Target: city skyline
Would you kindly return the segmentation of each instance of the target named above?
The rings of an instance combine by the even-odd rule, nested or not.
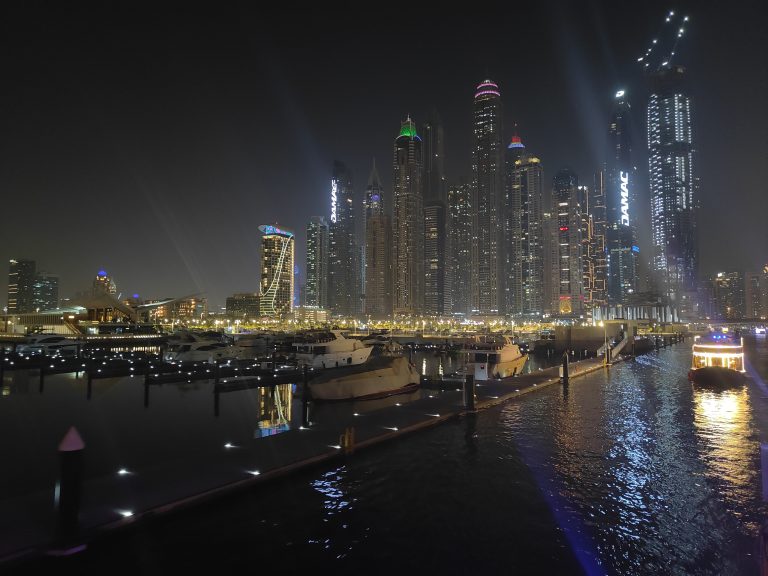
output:
[[[338,159],[351,168],[356,199],[361,202],[372,157],[384,168],[391,157],[392,130],[410,114],[418,127],[435,108],[444,126],[447,185],[456,186],[462,176],[470,180],[472,91],[487,76],[499,85],[505,112],[503,142],[508,144],[514,122],[525,144],[543,160],[545,189],[559,169],[569,167],[587,184],[602,161],[610,110],[616,89],[625,88],[633,106],[640,206],[649,206],[643,117],[647,93],[636,59],[657,32],[669,4],[638,8],[632,28],[619,25],[625,15],[607,5],[578,11],[572,8],[530,9],[530,28],[511,27],[505,41],[531,48],[529,53],[496,54],[492,47],[504,44],[503,25],[492,26],[486,51],[447,43],[433,67],[404,70],[387,63],[382,49],[364,48],[354,57],[339,52],[341,42],[314,30],[294,45],[280,37],[281,26],[265,35],[234,24],[235,14],[216,13],[209,24],[193,13],[184,16],[176,28],[165,31],[159,23],[147,25],[141,45],[128,36],[136,14],[95,13],[74,23],[76,33],[64,39],[54,12],[7,19],[20,24],[2,42],[20,41],[8,66],[12,81],[0,107],[6,134],[0,161],[0,186],[18,217],[5,222],[1,232],[0,257],[31,260],[59,275],[62,297],[87,288],[96,270],[107,269],[125,293],[153,297],[205,292],[214,310],[232,293],[258,290],[259,224],[267,222],[297,230],[297,266],[304,271],[305,230],[311,216],[327,216],[332,161]],[[758,270],[768,247],[768,234],[759,221],[765,205],[765,116],[765,57],[748,51],[760,32],[744,18],[734,27],[721,22],[712,2],[692,8],[690,34],[682,40],[679,61],[691,74],[702,203],[700,246],[702,275],[724,268]],[[449,13],[441,34],[423,27],[424,13],[411,14],[423,42],[432,49],[461,27],[457,14]],[[641,249],[649,248],[650,207],[637,215]],[[209,30],[219,40],[231,29],[239,32],[219,45],[195,41],[196,32]],[[720,86],[728,68],[741,80],[737,92]],[[393,198],[391,171],[382,169],[381,178],[386,198]],[[742,247],[745,230],[755,231],[749,251]],[[386,12],[379,23],[383,32],[396,18]],[[349,6],[339,18],[354,21],[359,15]],[[723,37],[716,49],[706,45],[711,37]],[[309,44],[318,47],[315,56],[301,51]],[[160,13],[157,22],[166,22],[171,15]],[[293,39],[305,29],[299,21]],[[416,42],[414,53],[427,49]]]

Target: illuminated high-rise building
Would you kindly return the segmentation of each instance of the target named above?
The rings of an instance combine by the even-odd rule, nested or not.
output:
[[[328,304],[328,277],[329,255],[329,228],[326,219],[322,216],[312,216],[307,227],[307,242],[305,288],[305,305],[327,308]]]
[[[58,308],[59,302],[59,276],[45,272],[41,272],[37,274],[33,287],[33,308],[35,311],[52,310]]]
[[[745,278],[743,273],[738,271],[731,272],[718,272],[712,279],[712,283],[714,290],[715,318],[719,319],[730,320],[744,319],[746,312],[745,289]]]
[[[584,270],[582,237],[583,233],[584,189],[578,185],[578,175],[567,169],[562,169],[555,175],[553,185],[553,211],[557,220],[557,246],[558,288],[557,292],[558,306],[557,313],[566,316],[579,315],[583,310],[583,278]]]
[[[660,291],[667,296],[669,303],[677,308],[682,316],[689,316],[693,311],[698,269],[698,251],[696,217],[698,203],[694,161],[691,110],[691,100],[685,85],[684,67],[677,65],[667,65],[650,75],[650,94],[647,108],[650,192],[651,198],[653,246],[652,265]]]
[[[392,315],[392,288],[393,290],[391,257],[392,239],[391,217],[385,212],[384,191],[374,162],[368,182],[365,200],[365,314],[374,318],[385,318]]]
[[[355,232],[354,193],[351,173],[342,162],[334,161],[331,184],[330,205],[329,242],[328,294],[328,306],[334,315],[351,316],[359,312],[359,287],[358,252]]]
[[[543,168],[539,158],[528,154],[519,136],[514,136],[508,148],[506,161],[508,197],[507,244],[507,272],[506,276],[507,300],[507,313],[517,315],[541,315],[545,309],[543,297],[544,267],[543,204]]]
[[[446,257],[448,241],[447,234],[447,186],[444,171],[445,156],[444,151],[444,137],[442,123],[436,110],[432,110],[427,121],[423,125],[422,135],[423,141],[423,185],[424,207],[424,239],[425,262],[424,313],[434,315],[440,315],[450,309],[449,290],[445,289],[450,281]]]
[[[117,295],[117,288],[113,279],[103,270],[99,270],[93,281],[92,288],[92,292],[94,296],[105,294],[113,295]]]
[[[425,202],[438,200],[447,205],[447,187],[444,169],[445,162],[443,125],[437,111],[433,109],[423,127],[421,136],[423,144],[423,196]]]
[[[422,172],[422,139],[417,135],[415,123],[408,117],[401,125],[400,133],[395,141],[394,152],[394,220],[393,224],[394,248],[393,260],[394,290],[394,314],[421,314],[424,306],[424,230]]]
[[[764,291],[761,285],[764,281],[762,272],[747,272],[745,280],[745,294],[746,318],[754,319],[759,318],[765,318],[768,311],[763,308],[762,296]]]
[[[473,106],[472,186],[473,190],[473,214],[471,286],[471,305],[473,314],[496,315],[503,312],[504,302],[504,266],[505,262],[504,237],[504,156],[501,95],[497,84],[489,80],[485,80],[476,87]]]
[[[263,234],[261,248],[261,268],[260,291],[260,315],[275,318],[283,318],[293,311],[294,277],[294,233],[271,225],[262,225],[258,228]]]
[[[608,299],[611,304],[627,304],[628,296],[637,291],[637,257],[639,250],[636,239],[635,224],[637,206],[635,201],[636,173],[632,160],[631,109],[624,89],[615,93],[613,109],[609,126],[609,148],[607,157],[605,174],[606,236],[607,283]]]
[[[33,260],[19,260],[11,259],[9,263],[8,295],[7,300],[8,313],[12,314],[32,312],[35,310],[34,286],[36,278],[36,262]]]
[[[595,175],[594,185],[591,190],[589,201],[589,211],[592,226],[590,242],[590,258],[592,271],[589,300],[594,308],[607,304],[608,265],[606,236],[607,232],[607,219],[605,170],[599,170]]]
[[[465,182],[448,188],[448,268],[450,272],[448,279],[447,298],[450,304],[447,310],[455,314],[468,315],[471,309],[471,269],[472,261],[471,256],[472,234],[472,197],[471,186]]]

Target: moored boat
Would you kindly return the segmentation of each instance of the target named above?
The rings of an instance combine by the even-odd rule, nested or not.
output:
[[[342,368],[332,368],[325,370],[309,381],[308,386],[314,400],[342,400],[379,398],[412,391],[419,387],[420,376],[415,367],[404,356],[378,356],[370,359],[365,363]]]
[[[527,360],[527,356],[522,353],[518,345],[513,343],[509,336],[502,336],[502,341],[477,336],[472,344],[461,351],[468,355],[467,363],[475,380],[483,380],[503,378],[520,374]]]
[[[367,346],[358,340],[345,338],[340,330],[333,330],[329,332],[310,333],[305,334],[295,340],[293,344],[296,359],[300,365],[307,365],[315,369],[358,365],[368,361],[374,346]]]

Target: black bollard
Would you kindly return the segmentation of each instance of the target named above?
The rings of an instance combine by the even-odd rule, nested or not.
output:
[[[59,445],[60,463],[60,476],[56,491],[57,520],[55,541],[57,549],[52,553],[60,555],[65,555],[74,553],[84,549],[85,545],[80,542],[79,514],[81,493],[84,443],[76,429],[71,426]]]
[[[309,416],[310,408],[310,393],[308,385],[308,367],[305,363],[303,367],[302,399],[302,426],[306,428],[310,426]]]
[[[569,382],[569,360],[568,351],[566,350],[563,355],[561,373],[562,384],[567,385]]]
[[[214,370],[215,374],[215,384],[219,384],[220,376],[220,366],[218,362],[219,361],[216,361]]]
[[[475,411],[475,386],[474,377],[471,375],[467,375],[465,379],[464,394],[464,404],[465,408],[469,411]]]

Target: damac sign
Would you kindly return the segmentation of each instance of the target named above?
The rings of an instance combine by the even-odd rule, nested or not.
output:
[[[334,180],[332,180],[331,197],[331,222],[335,223],[337,219],[337,182]]]
[[[629,226],[629,219],[628,186],[629,178],[628,173],[621,171],[620,173],[621,211],[621,224]]]

